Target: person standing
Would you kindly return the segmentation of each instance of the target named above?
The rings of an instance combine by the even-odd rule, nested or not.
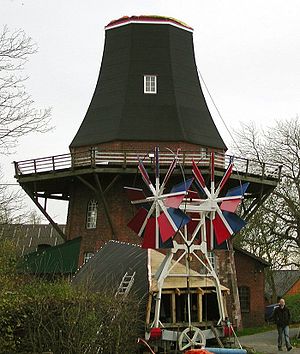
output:
[[[273,317],[275,322],[277,326],[278,334],[278,350],[282,352],[282,337],[284,336],[286,348],[289,352],[292,348],[290,341],[289,335],[290,313],[289,309],[285,306],[285,301],[282,297],[279,301],[279,306],[274,309]]]

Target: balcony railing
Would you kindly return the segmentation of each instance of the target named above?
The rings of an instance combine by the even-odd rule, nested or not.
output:
[[[137,166],[137,155],[142,159],[145,165],[152,165],[154,161],[154,154],[144,151],[104,151],[89,150],[85,151],[65,154],[16,162],[14,162],[16,177],[35,174],[46,173],[53,173],[64,170],[72,170],[81,168],[112,167],[119,167],[124,168]],[[232,159],[236,170],[240,173],[258,175],[262,177],[267,177],[276,179],[280,179],[281,170],[281,166],[248,159],[223,154],[215,152],[215,164],[216,168],[225,168]],[[210,154],[204,149],[198,152],[186,151],[181,151],[178,156],[178,162],[184,167],[189,168],[193,160],[201,166],[208,167],[210,162]],[[174,154],[167,151],[165,152],[160,152],[160,166],[168,166],[174,158]]]

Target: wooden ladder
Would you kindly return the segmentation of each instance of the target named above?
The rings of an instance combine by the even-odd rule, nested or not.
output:
[[[120,295],[126,296],[129,292],[134,282],[134,279],[136,272],[131,273],[133,274],[128,274],[128,272],[126,272],[123,277],[117,290],[115,296]]]

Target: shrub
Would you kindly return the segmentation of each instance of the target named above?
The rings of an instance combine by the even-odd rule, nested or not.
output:
[[[291,319],[293,323],[299,323],[300,321],[300,294],[294,294],[296,295],[292,295],[286,296],[286,302],[287,306],[290,310],[291,314]]]
[[[134,353],[136,349],[136,339],[139,335],[139,308],[138,301],[132,296],[115,298],[114,292],[109,290],[98,293],[91,293],[84,289],[72,287],[68,281],[63,279],[52,282],[26,275],[19,275],[16,271],[17,258],[11,244],[0,242],[0,353],[39,353],[49,351],[56,353],[74,354],[81,353],[98,353],[109,354]]]
[[[106,354],[113,353],[134,352],[138,335],[139,312],[137,303],[134,298],[116,299],[111,293],[91,294],[83,290],[73,289],[65,280],[52,284],[40,281],[23,287],[17,292],[10,292],[2,293],[0,300],[0,353],[38,352],[51,351],[55,353],[93,353],[97,352]]]

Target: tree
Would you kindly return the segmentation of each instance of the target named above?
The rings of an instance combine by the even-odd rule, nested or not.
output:
[[[7,154],[12,153],[17,144],[19,138],[33,132],[44,132],[48,130],[51,110],[49,108],[45,109],[39,109],[35,107],[33,99],[26,91],[25,82],[28,77],[20,75],[29,57],[37,52],[37,46],[30,37],[26,36],[25,32],[21,30],[11,31],[5,26],[0,34],[0,154]],[[15,221],[20,222],[21,218],[22,200],[21,193],[9,190],[3,181],[3,176],[0,172],[0,223],[11,223]]]
[[[24,69],[24,65],[30,56],[37,52],[37,46],[30,37],[26,36],[25,31],[19,30],[12,32],[5,26],[0,36],[0,153],[10,153],[17,143],[19,138],[32,132],[44,132],[48,129],[48,125],[50,117],[50,109],[37,109],[34,105],[34,101],[31,96],[27,93],[25,86],[26,76],[20,76],[20,72]]]
[[[279,165],[282,165],[282,176],[281,181],[267,200],[260,208],[256,214],[250,221],[245,229],[238,236],[236,241],[258,256],[266,258],[272,265],[271,269],[279,269],[289,267],[300,267],[300,123],[298,118],[275,122],[273,127],[258,130],[254,123],[244,124],[236,134],[239,145],[240,153],[250,159],[254,159],[262,163],[266,162]],[[274,290],[274,282],[270,273],[269,282]]]

